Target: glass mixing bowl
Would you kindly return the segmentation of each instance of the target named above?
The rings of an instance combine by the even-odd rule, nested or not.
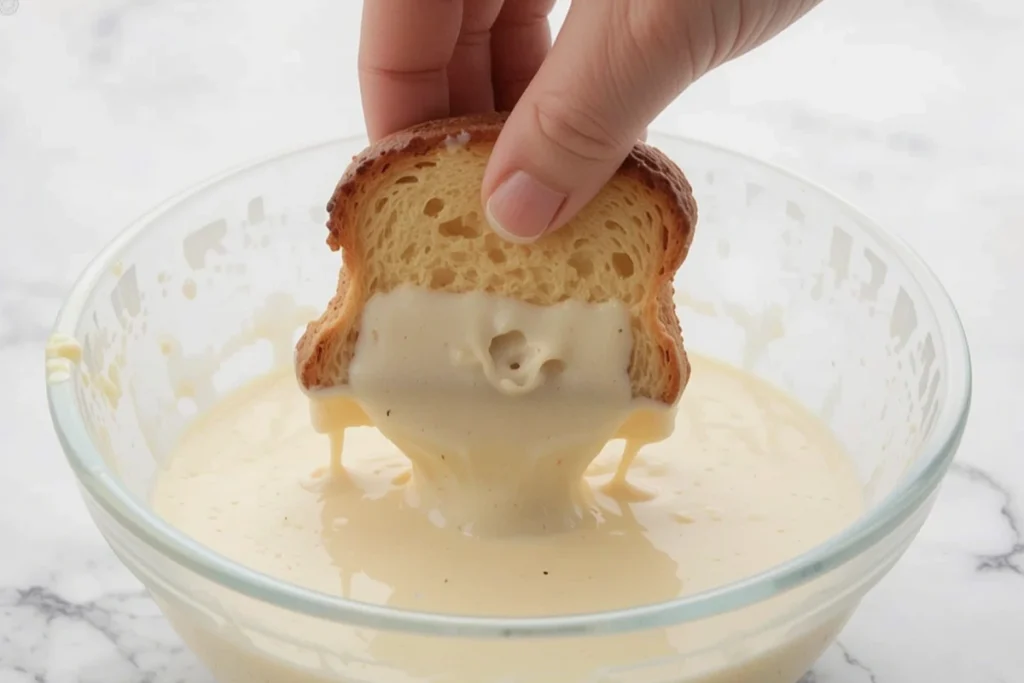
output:
[[[694,186],[701,216],[692,250],[678,277],[676,301],[689,349],[728,361],[786,390],[829,425],[851,454],[864,486],[868,509],[855,523],[817,547],[763,573],[686,598],[611,612],[531,618],[481,618],[406,611],[317,593],[250,570],[189,539],[154,515],[147,501],[154,477],[185,425],[239,383],[289,361],[297,330],[323,307],[335,287],[339,257],[324,246],[325,202],[346,163],[366,142],[358,137],[289,152],[220,176],[166,203],[128,228],[89,266],[72,291],[55,325],[55,333],[80,342],[81,360],[55,346],[50,349],[49,399],[53,422],[95,522],[117,554],[149,590],[184,639],[223,683],[335,681],[375,683],[416,681],[666,683],[794,683],[836,636],[865,592],[887,572],[919,530],[961,438],[969,408],[971,377],[967,344],[954,307],[936,279],[910,249],[839,199],[795,176],[733,152],[656,133],[650,140],[679,162]],[[582,652],[589,670],[535,670],[534,662],[579,661]],[[650,639],[671,643],[672,656],[651,656]]]

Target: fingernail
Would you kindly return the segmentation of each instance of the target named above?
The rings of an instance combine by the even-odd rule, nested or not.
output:
[[[509,241],[520,243],[529,243],[534,241],[546,232],[565,200],[568,196],[545,185],[524,171],[516,171],[495,190],[487,201],[486,210],[487,219],[492,229],[500,236]]]

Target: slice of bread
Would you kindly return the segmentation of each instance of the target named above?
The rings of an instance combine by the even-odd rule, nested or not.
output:
[[[486,163],[505,118],[502,113],[442,120],[414,127],[379,141],[354,158],[340,181],[328,205],[328,246],[344,253],[337,291],[323,316],[309,324],[296,349],[296,370],[300,382],[308,391],[345,385],[359,334],[361,311],[371,296],[405,284],[454,293],[479,290],[543,306],[574,298],[588,302],[622,301],[630,311],[634,344],[628,371],[634,396],[671,404],[679,398],[691,374],[673,301],[673,277],[685,258],[693,236],[698,211],[688,182],[675,164],[655,148],[639,142],[598,196],[565,226],[528,245],[511,244],[490,231],[479,194]]]

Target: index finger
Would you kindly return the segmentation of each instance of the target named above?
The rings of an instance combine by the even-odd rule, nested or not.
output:
[[[449,94],[446,70],[455,48],[462,21],[462,0],[368,0],[364,1],[359,52],[359,77],[363,111],[371,141],[412,125],[449,115]]]

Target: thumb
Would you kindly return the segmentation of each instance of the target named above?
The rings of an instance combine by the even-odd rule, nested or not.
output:
[[[575,1],[551,52],[512,112],[495,145],[484,178],[482,194],[490,227],[503,237],[516,242],[530,242],[564,224],[589,202],[612,176],[637,140],[645,136],[646,125],[693,79],[692,60],[680,37],[684,31],[680,9],[690,4],[672,0],[647,0],[635,3],[610,0]]]

